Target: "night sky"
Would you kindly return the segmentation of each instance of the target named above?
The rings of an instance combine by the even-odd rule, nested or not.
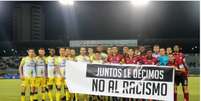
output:
[[[67,37],[72,40],[73,39],[136,39],[140,38],[151,39],[188,39],[192,38],[199,39],[199,17],[200,19],[199,8],[200,4],[199,1],[193,1],[195,2],[187,1],[159,1],[151,2],[147,7],[143,8],[137,8],[133,6],[130,2],[120,1],[115,1],[105,2],[101,1],[93,2],[95,1],[87,2],[85,1],[75,2],[74,6],[63,6],[55,1],[53,2],[38,2],[43,6],[45,14],[45,40],[60,40],[64,38],[62,37]],[[15,4],[22,2],[13,2],[0,2],[0,40],[3,41],[12,40],[12,15]],[[32,3],[31,1],[26,3]]]
[[[70,34],[70,39],[122,39],[145,38],[163,38],[167,39],[176,38],[182,39],[191,38],[199,38],[199,11],[199,2],[175,2],[177,1],[169,2],[152,2],[145,8],[136,8],[129,2],[116,2],[76,2],[73,7],[62,7],[59,3],[53,2],[55,3],[50,3],[46,5],[47,14],[46,31],[48,35],[46,35],[46,39],[52,39],[62,37],[63,33]],[[56,32],[58,36],[54,36]]]

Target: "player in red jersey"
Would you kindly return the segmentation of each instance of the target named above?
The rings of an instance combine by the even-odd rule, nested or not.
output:
[[[142,57],[142,64],[149,65],[153,65],[157,64],[157,59],[156,58],[152,56],[152,51],[150,50],[149,49],[146,53],[146,55]],[[154,101],[150,99],[149,99],[148,101]],[[139,101],[143,101],[145,100],[141,100]]]
[[[142,62],[144,55],[141,55],[141,51],[140,53],[139,48],[134,48],[134,49],[135,58],[136,56],[139,60],[138,59],[140,65],[141,63],[142,65]]]
[[[170,54],[169,57],[168,66],[172,66],[173,68],[177,69],[177,65],[175,61],[174,55],[172,54]],[[174,101],[177,101],[177,88],[176,90],[177,86],[175,82],[174,87]],[[175,78],[176,79],[176,75]],[[174,81],[176,82],[176,80]]]
[[[119,51],[117,47],[115,46],[113,47],[112,48],[112,55],[110,55],[107,57],[107,61],[108,63],[117,64],[121,63],[121,62],[123,58],[123,57],[120,53],[119,55]]]
[[[166,50],[167,55],[173,54],[172,53],[172,48],[171,47],[167,47]]]
[[[139,46],[140,55],[143,56],[145,56],[146,52],[145,46],[141,45],[142,46]]]
[[[128,56],[128,54],[129,48],[126,46],[124,46],[123,49],[123,54],[124,58],[126,56]]]
[[[109,47],[107,49],[107,54],[108,56],[112,55],[112,49],[113,48]]]
[[[181,82],[183,90],[184,97],[184,101],[189,101],[189,97],[188,82],[188,69],[185,61],[185,57],[183,53],[178,50],[180,49],[178,45],[175,45],[174,47],[174,51],[173,55],[175,59],[175,62],[177,66],[178,70],[176,72],[176,76],[175,80],[176,78],[175,82],[178,87]],[[175,92],[175,97],[177,94],[177,92]],[[174,88],[177,89],[177,87]]]
[[[140,64],[141,63],[140,60],[141,60],[139,56],[140,55],[137,55],[135,54],[133,49],[129,49],[127,54],[129,55],[125,56],[124,57],[122,60],[123,63],[126,64]],[[123,98],[123,101],[135,101],[135,99]]]
[[[139,64],[140,62],[140,57],[134,54],[134,53],[133,49],[129,49],[128,51],[128,55],[124,57],[122,61],[124,62],[122,63],[129,64]]]
[[[142,61],[144,61],[141,63],[148,65],[155,65],[157,63],[157,59],[156,58],[152,56],[152,51],[150,50],[149,49],[146,53],[146,54],[143,59]]]
[[[119,53],[118,48],[115,46],[113,46],[112,49],[112,55],[109,55],[107,58],[107,62],[113,64],[120,64],[122,62],[123,56],[120,54]],[[116,97],[112,97],[112,101],[120,101],[121,99],[122,98]]]
[[[107,58],[104,59],[104,62],[107,62],[108,57],[111,56],[112,56],[113,52],[112,54],[112,48],[110,47],[108,47],[106,51],[107,55]]]

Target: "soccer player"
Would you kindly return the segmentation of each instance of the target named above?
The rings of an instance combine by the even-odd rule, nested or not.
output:
[[[103,46],[99,44],[96,48],[96,51],[99,51],[101,53],[101,57],[105,60],[106,60],[108,56],[107,55],[107,54],[103,52],[104,48]]]
[[[172,54],[170,54],[169,57],[168,66],[170,66],[176,69],[177,71],[178,68],[176,67],[178,67],[175,61],[174,55]],[[175,78],[174,91],[174,101],[177,101],[177,90],[176,87],[177,89],[176,80],[176,72],[175,74]]]
[[[75,60],[81,62],[85,62],[89,63],[90,61],[90,60],[89,56],[87,56],[86,52],[87,54],[86,48],[82,47],[80,49],[80,55],[76,56]]]
[[[141,57],[142,56],[145,56],[146,52],[145,48],[142,44],[141,46],[138,47],[140,48],[138,48],[140,52]]]
[[[175,55],[171,54],[169,56],[168,66],[171,66],[175,68],[176,70],[177,68],[177,67],[174,56]]]
[[[157,63],[157,59],[156,58],[152,56],[152,50],[147,50],[146,55],[145,54],[142,58],[141,56],[141,63],[145,65],[155,65]],[[140,99],[139,101],[145,101],[144,99]],[[148,101],[155,101],[150,99],[149,100],[145,100]]]
[[[59,49],[59,53],[60,57],[59,55],[56,59],[56,86],[57,90],[56,93],[56,101],[60,101],[61,97],[61,87],[64,86],[64,90],[66,98],[67,101],[69,101],[71,96],[69,95],[71,95],[68,90],[64,79],[65,73],[66,58],[65,55],[65,48],[61,48]]]
[[[172,49],[173,48],[170,47],[166,48],[166,51],[167,55],[173,54],[172,53]]]
[[[126,46],[124,47],[123,48],[123,55],[124,57],[128,55],[129,48]]]
[[[104,60],[102,60],[101,55],[99,51],[96,51],[92,59],[91,63],[94,64],[103,64],[104,62]],[[101,101],[107,101],[107,97],[100,96],[92,95],[91,98],[92,100],[90,101],[98,101],[96,100]]]
[[[129,49],[128,51],[128,55],[126,56],[124,56],[123,61],[122,59],[123,63],[128,64],[139,64],[140,62],[140,56],[139,58],[136,54],[135,56],[133,49]]]
[[[94,56],[94,52],[93,48],[88,48],[88,55],[90,59],[90,61],[92,61]]]
[[[112,54],[112,49],[113,48],[109,47],[107,49],[107,56],[113,55]]]
[[[134,50],[133,49],[129,49],[127,53],[127,56],[124,56],[122,60],[123,63],[126,64],[139,64],[140,62],[140,57],[139,56],[134,54]],[[123,98],[123,101],[129,101],[129,99],[129,98]],[[130,99],[131,100],[136,100],[134,99]]]
[[[75,53],[76,55],[75,49],[70,49],[70,53],[66,58],[66,60],[71,61],[75,61]],[[76,94],[70,93],[70,97],[69,100],[72,101],[74,99],[75,95]]]
[[[71,49],[71,57],[75,58],[76,54],[76,53],[75,49]]]
[[[87,53],[86,48],[82,47],[80,49],[80,55],[76,56],[75,61],[84,62],[89,63],[90,62],[90,58],[88,57],[86,53]],[[80,100],[87,101],[88,101],[88,95],[84,94],[75,94],[76,101],[82,101]]]
[[[56,62],[55,49],[51,48],[50,50],[49,48],[49,53],[50,55],[46,58],[47,70],[47,75],[48,79],[47,77],[47,82],[48,94],[50,101],[53,101],[53,97],[52,93],[55,77],[55,70]]]
[[[178,66],[178,70],[176,70],[180,72],[175,74],[179,74],[178,75],[176,78],[176,82],[175,82],[178,87],[181,82],[182,85],[184,97],[184,101],[189,101],[189,97],[188,82],[188,69],[185,61],[185,57],[183,53],[179,51],[181,50],[178,49],[180,49],[178,45],[175,45],[174,47],[174,51],[173,56],[174,54],[175,61]],[[176,91],[175,93],[175,97],[177,95]]]
[[[25,101],[25,94],[27,87],[30,87],[30,101],[33,101],[34,100],[33,95],[34,97],[35,84],[34,86],[35,82],[35,76],[36,74],[35,67],[36,63],[34,55],[35,57],[35,54],[34,49],[30,49],[32,48],[28,49],[28,56],[22,58],[19,68],[20,78],[22,82],[21,83],[21,101]]]
[[[122,61],[123,57],[120,53],[119,55],[119,51],[117,47],[115,46],[113,46],[112,49],[112,55],[107,57],[107,62],[113,64],[120,64]],[[121,99],[117,97],[112,97],[112,100],[114,101],[118,101]]]
[[[71,52],[70,48],[66,48],[65,51],[65,55],[67,58],[70,54],[71,56]]]
[[[112,48],[112,55],[108,56],[107,61],[109,63],[113,64],[117,64],[121,63],[121,62],[123,58],[123,57],[120,53],[119,55],[119,51],[117,47],[115,46],[113,47]]]
[[[71,61],[75,61],[75,55],[76,53],[74,49],[72,49],[71,48],[70,53],[67,58],[67,60]]]
[[[91,63],[96,64],[103,64],[104,62],[102,59],[99,51],[96,51],[94,55]]]
[[[38,99],[37,95],[39,90],[40,89],[42,96],[42,101],[45,101],[46,97],[46,90],[45,92],[46,88],[45,89],[46,85],[46,76],[47,72],[46,67],[45,52],[45,49],[44,48],[40,48],[38,51],[38,56],[36,58],[36,80],[35,78],[36,82],[35,87],[36,85],[35,94],[35,99]]]
[[[149,49],[146,53],[146,55],[143,59],[143,64],[150,65],[155,65],[157,63],[157,59],[156,58],[152,56],[152,51],[150,50]]]
[[[108,47],[106,51],[107,55],[107,58],[104,59],[104,62],[108,62],[107,61],[108,56],[112,56],[112,48],[110,47]]]
[[[157,60],[160,55],[159,50],[160,52],[160,46],[158,45],[154,45],[153,48],[153,55],[152,53],[153,57],[155,57]]]
[[[166,66],[168,64],[169,58],[166,54],[166,52],[164,48],[161,48],[160,51],[160,56],[158,58],[158,65],[162,66]]]

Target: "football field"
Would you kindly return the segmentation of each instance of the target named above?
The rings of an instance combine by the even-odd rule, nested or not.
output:
[[[0,79],[0,101],[20,101],[20,80],[3,79],[2,79]],[[190,101],[199,101],[200,94],[199,91],[200,88],[199,87],[200,83],[199,85],[199,79],[200,81],[199,77],[189,77],[189,83],[190,97]],[[178,96],[179,100],[177,101],[183,101],[183,96],[181,87],[178,88],[179,92]]]

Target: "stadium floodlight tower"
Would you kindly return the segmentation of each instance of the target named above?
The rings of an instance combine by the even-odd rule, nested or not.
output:
[[[136,7],[143,7],[148,5],[150,1],[151,0],[130,0],[131,4],[132,4]]]
[[[74,0],[57,0],[63,5],[70,5],[70,6],[74,5]]]

